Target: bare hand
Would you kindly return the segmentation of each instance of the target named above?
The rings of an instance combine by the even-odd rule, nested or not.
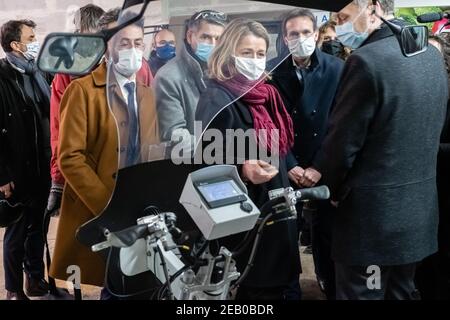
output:
[[[305,170],[299,166],[297,166],[289,171],[288,173],[289,179],[301,187],[300,180],[302,179]]]
[[[5,198],[6,199],[10,198],[12,194],[12,192],[15,188],[14,184],[15,183],[11,182],[6,185],[1,187],[0,188],[0,192],[4,194]]]
[[[256,185],[265,183],[271,180],[277,175],[279,171],[273,166],[266,162],[258,160],[251,160],[245,162],[242,169],[242,173],[243,177],[251,182]]]
[[[307,169],[306,169],[303,176],[300,180],[301,185],[308,188],[313,187],[321,180],[322,176],[318,171],[311,167]]]

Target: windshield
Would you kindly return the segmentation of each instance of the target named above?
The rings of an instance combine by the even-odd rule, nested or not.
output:
[[[171,0],[167,2],[151,2],[142,20],[123,29],[109,41],[106,64],[108,75],[107,93],[109,105],[115,117],[119,134],[119,165],[121,169],[143,163],[166,160],[178,165],[208,162],[218,164],[223,162],[223,158],[204,154],[204,144],[199,141],[220,113],[261,83],[270,83],[272,71],[290,56],[288,45],[294,46],[308,38],[314,38],[314,33],[283,35],[281,24],[283,17],[295,8],[276,4],[235,0],[220,5],[215,1],[185,1]],[[119,23],[129,20],[141,11],[143,5],[136,5],[121,11]],[[319,25],[328,22],[331,12],[312,10]],[[317,42],[313,41],[310,50],[314,51]]]

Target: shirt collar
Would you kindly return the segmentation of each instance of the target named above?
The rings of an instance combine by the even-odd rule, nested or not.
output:
[[[136,75],[133,75],[132,79],[131,77],[131,80],[125,77],[118,72],[117,71],[115,68],[113,68],[114,72],[117,82],[121,88],[124,88],[126,84],[132,82],[136,84]]]
[[[311,63],[311,58],[308,59],[308,61],[307,65],[303,66],[298,66],[295,60],[294,56],[292,56],[292,62],[294,67],[298,69],[306,69],[310,67]]]

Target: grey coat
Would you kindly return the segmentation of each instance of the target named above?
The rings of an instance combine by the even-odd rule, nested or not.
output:
[[[444,122],[448,93],[446,73],[442,58],[438,51],[431,45],[425,53],[409,58],[403,57],[397,40],[385,25],[372,34],[362,47],[354,52],[346,63],[330,121],[329,131],[314,165],[323,175],[323,182],[331,188],[333,199],[340,202],[333,232],[332,255],[335,261],[346,265],[365,266],[374,264],[381,265],[399,265],[417,262],[437,251],[438,203],[436,185],[436,166],[440,137]]]
[[[170,141],[172,133],[175,129],[183,128],[188,129],[191,134],[194,135],[194,129],[195,113],[199,98],[201,93],[207,89],[204,81],[202,68],[200,64],[188,51],[185,43],[179,54],[172,60],[159,70],[155,78],[153,87],[155,91],[159,121],[160,130],[160,134],[162,141]]]

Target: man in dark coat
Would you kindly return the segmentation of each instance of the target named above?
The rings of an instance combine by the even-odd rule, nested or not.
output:
[[[344,64],[342,60],[322,52],[316,46],[318,35],[318,28],[315,16],[311,11],[303,9],[297,9],[288,13],[283,20],[283,34],[286,45],[290,48],[291,55],[278,66],[273,73],[273,82],[282,95],[286,106],[294,122],[295,138],[295,145],[293,151],[294,158],[288,159],[288,168],[292,182],[298,187],[306,169],[310,167],[314,158],[322,144],[328,124],[328,117],[337,88]],[[312,215],[312,240],[313,252],[316,274],[328,298],[333,300],[335,295],[334,276],[334,264],[331,258],[331,219],[334,214],[333,208],[327,200],[317,206],[317,213]],[[311,41],[310,47],[306,44]]]
[[[439,249],[437,253],[427,258],[420,263],[417,269],[416,278],[416,283],[422,300],[450,300],[450,201],[450,104],[450,99],[447,108],[447,115],[443,131],[441,137],[441,141],[439,149],[437,167],[437,181],[439,201],[439,224],[438,241]],[[450,81],[450,34],[445,33],[433,38],[438,49],[443,53],[445,62],[447,67],[447,73]],[[430,37],[430,44],[434,44],[433,43]]]
[[[339,24],[337,32],[343,44],[358,48],[346,62],[330,120],[329,130],[320,153],[313,162],[310,179],[315,179],[322,174],[324,183],[330,187],[334,204],[338,206],[333,229],[332,256],[336,264],[337,299],[412,299],[415,290],[414,277],[416,263],[437,251],[438,207],[436,180],[436,166],[441,132],[444,124],[448,94],[446,73],[439,51],[430,45],[426,52],[408,58],[403,55],[398,40],[379,16],[389,20],[393,19],[394,0],[378,0],[375,5],[366,0],[356,0],[338,13]],[[398,24],[402,21],[392,20]]]
[[[439,257],[441,262],[439,271],[439,282],[441,282],[438,286],[439,299],[450,299],[450,196],[449,198],[450,192],[450,102],[449,102],[444,130],[441,137],[441,141],[438,159],[438,167],[437,176],[439,198],[440,212],[439,237]]]
[[[34,60],[39,50],[34,33],[35,23],[28,20],[8,21],[1,29],[1,44],[8,58],[0,60],[0,190],[5,198],[14,203],[19,202],[25,204],[24,213],[20,220],[6,229],[4,237],[4,255],[5,283],[8,300],[27,300],[23,287],[23,269],[26,274],[26,282],[25,291],[28,296],[41,296],[47,294],[48,286],[44,279],[43,251],[44,247],[43,227],[44,213],[50,187],[50,153],[49,110],[50,88],[47,80],[38,70]]]

